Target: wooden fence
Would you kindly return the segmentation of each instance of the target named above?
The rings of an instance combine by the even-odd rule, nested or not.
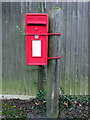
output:
[[[36,95],[39,76],[39,67],[37,66],[27,66],[25,62],[25,37],[20,30],[17,30],[17,26],[19,26],[19,28],[25,32],[25,15],[27,12],[30,13],[39,13],[42,11],[49,14],[50,11],[54,10],[58,11],[61,10],[63,14],[62,18],[57,18],[58,23],[62,23],[63,24],[58,24],[54,22],[55,23],[54,27],[61,25],[61,30],[57,31],[58,32],[62,32],[63,35],[60,38],[60,55],[64,56],[60,59],[60,86],[60,94],[63,90],[65,94],[72,95],[88,95],[88,18],[90,7],[89,9],[90,6],[88,2],[49,2],[45,3],[35,2],[10,2],[4,3],[3,1],[2,6],[2,79],[3,77],[2,86],[2,90],[4,94],[23,94]],[[45,77],[44,83],[46,84],[46,79]],[[49,66],[45,66],[47,70],[47,68]],[[58,12],[56,13],[59,14]]]

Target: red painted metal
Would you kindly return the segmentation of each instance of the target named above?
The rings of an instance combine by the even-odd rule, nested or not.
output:
[[[26,64],[29,65],[47,65],[48,61],[48,59],[56,59],[60,58],[60,56],[56,57],[48,57],[48,35],[60,35],[63,33],[48,33],[48,15],[44,13],[27,13],[26,16]],[[36,54],[38,54],[36,50],[36,53],[34,53],[35,51],[34,49],[38,50],[34,47],[37,47],[39,51],[39,55]],[[38,45],[40,46],[37,46]]]
[[[33,13],[27,13],[26,16],[26,64],[29,65],[47,65],[48,55],[48,36],[46,36],[47,32],[48,34],[48,15],[46,14],[37,13],[31,14]],[[33,57],[32,55],[33,51],[31,50],[33,50],[32,45],[33,40],[39,41],[38,40],[42,41],[41,42],[41,56],[38,57],[38,56]],[[35,36],[36,35],[38,35],[38,38],[36,39]],[[45,36],[43,35],[44,34],[45,34]]]
[[[38,33],[38,35],[46,36],[51,35],[62,35],[62,33],[44,33],[42,34]],[[26,35],[34,35],[36,34],[26,33]]]
[[[62,35],[62,33],[48,33],[48,35]]]
[[[63,56],[59,56],[55,57],[48,57],[48,59],[58,59],[62,57]]]

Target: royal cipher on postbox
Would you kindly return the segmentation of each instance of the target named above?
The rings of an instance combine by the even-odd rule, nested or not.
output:
[[[48,14],[42,13],[27,13],[26,16],[26,64],[29,65],[47,65],[48,63],[48,59],[56,59],[61,57],[62,56],[55,57],[51,57],[53,58],[48,57],[48,35],[61,35],[61,33],[48,33]]]

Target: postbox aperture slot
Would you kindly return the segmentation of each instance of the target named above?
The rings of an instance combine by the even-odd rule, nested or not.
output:
[[[33,24],[29,23],[26,25],[33,26],[46,26],[46,24]]]
[[[32,57],[41,57],[41,40],[32,40]]]

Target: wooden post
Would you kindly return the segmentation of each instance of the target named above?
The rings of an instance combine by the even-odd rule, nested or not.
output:
[[[43,66],[39,66],[38,73],[38,89],[39,91],[44,89],[44,80],[46,80],[46,76],[45,67]]]
[[[52,118],[57,118],[58,114],[58,105],[59,89],[59,83],[60,67],[60,59],[51,59],[53,60],[49,60],[48,68],[47,73],[47,94],[46,107],[46,111],[47,117]],[[60,30],[61,26],[61,23],[60,23],[62,15],[62,14],[61,10],[58,10],[54,9],[50,11],[49,15],[50,23],[49,22],[50,27],[50,29],[49,27],[50,32],[58,33],[62,31]],[[60,56],[60,43],[61,39],[60,36],[50,36],[49,43],[49,56],[51,57]]]

